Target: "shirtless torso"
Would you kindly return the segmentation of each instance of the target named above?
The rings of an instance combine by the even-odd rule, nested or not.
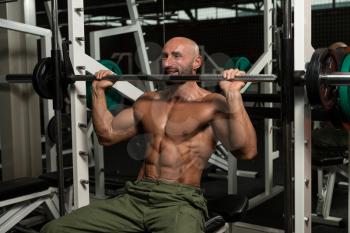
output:
[[[144,177],[158,179],[163,179],[169,181],[174,181],[195,186],[199,186],[201,174],[208,160],[216,145],[216,141],[210,123],[217,111],[217,107],[213,103],[214,94],[199,88],[196,94],[192,94],[192,100],[187,100],[174,96],[168,91],[146,94],[136,102],[134,106],[135,118],[140,121],[141,128],[148,137],[146,156],[145,161],[139,173],[139,178]]]

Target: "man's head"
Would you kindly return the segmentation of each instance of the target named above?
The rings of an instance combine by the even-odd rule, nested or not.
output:
[[[202,59],[199,53],[199,49],[197,44],[193,40],[183,37],[175,37],[166,42],[163,48],[162,53],[162,64],[165,74],[176,75],[189,75],[196,74],[196,70],[200,67],[202,63]]]

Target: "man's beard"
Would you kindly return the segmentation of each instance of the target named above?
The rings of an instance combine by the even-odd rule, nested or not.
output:
[[[175,76],[188,75],[192,75],[192,68],[190,67],[186,67],[186,68],[182,70],[178,69],[168,69],[173,72],[170,72],[165,69],[164,72],[167,75]],[[167,86],[180,85],[186,82],[187,81],[175,81],[177,82],[169,81],[165,81],[165,83]],[[175,75],[170,74],[172,73],[176,73],[177,71],[177,74]],[[191,81],[190,79],[189,81]]]

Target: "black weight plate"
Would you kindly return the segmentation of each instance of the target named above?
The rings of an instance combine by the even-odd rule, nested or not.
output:
[[[70,147],[72,143],[71,126],[71,120],[70,115],[66,114],[62,114],[61,128],[62,132],[62,143],[63,147]],[[55,116],[50,119],[50,120],[47,127],[47,133],[49,138],[51,142],[56,143],[57,143],[56,136],[56,118]]]
[[[306,72],[305,77],[307,96],[310,104],[314,106],[319,105],[321,105],[320,92],[319,78],[321,67],[321,62],[324,58],[326,54],[327,52],[328,54],[328,49],[324,48],[320,48],[315,50],[309,63],[308,63]]]
[[[337,104],[338,100],[338,87],[336,86],[329,86],[322,82],[320,82],[319,85],[320,89],[319,92],[321,103],[324,108],[326,111],[331,109]],[[324,58],[321,62],[321,68],[320,73],[323,74],[337,72],[339,66],[335,55],[334,50],[328,50],[328,53],[325,53],[325,57]]]
[[[53,99],[54,93],[54,85],[53,80],[51,76],[52,72],[52,63],[50,58],[42,58],[35,67],[33,73],[32,79],[33,87],[37,94],[43,98],[49,99]]]

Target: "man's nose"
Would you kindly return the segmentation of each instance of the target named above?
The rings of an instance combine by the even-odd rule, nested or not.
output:
[[[168,67],[172,65],[173,63],[172,59],[169,57],[165,58],[163,58],[163,67]]]

